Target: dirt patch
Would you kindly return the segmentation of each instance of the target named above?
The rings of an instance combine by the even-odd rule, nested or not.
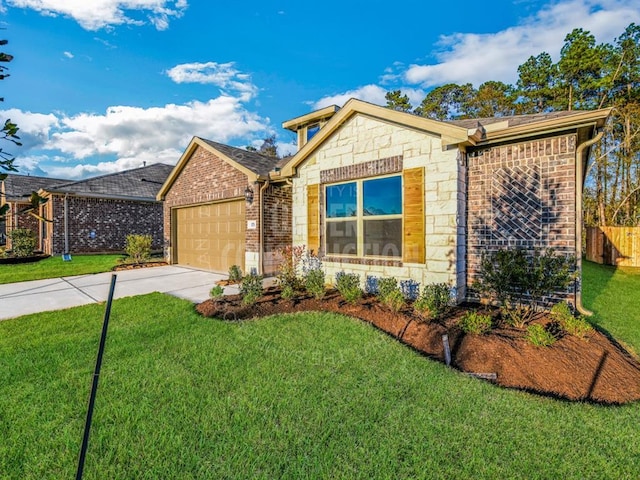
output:
[[[595,331],[585,339],[564,335],[552,347],[535,347],[524,340],[525,330],[498,325],[487,335],[464,334],[457,326],[457,321],[471,305],[456,307],[444,317],[428,323],[421,323],[408,306],[397,314],[377,302],[374,297],[365,297],[355,305],[347,304],[336,291],[330,291],[324,299],[319,301],[309,296],[302,296],[292,300],[282,300],[277,288],[270,288],[254,305],[244,306],[239,295],[227,296],[221,301],[208,300],[196,306],[196,310],[205,317],[214,317],[230,320],[241,320],[283,313],[295,313],[307,311],[329,311],[355,317],[368,322],[431,358],[444,362],[443,335],[447,333],[451,350],[451,365],[464,372],[479,374],[496,374],[493,382],[501,386],[574,401],[585,401],[604,404],[622,404],[640,400],[640,362],[614,341],[601,332]],[[542,315],[534,321],[545,324],[551,321],[549,317]],[[488,310],[497,320],[499,312]]]

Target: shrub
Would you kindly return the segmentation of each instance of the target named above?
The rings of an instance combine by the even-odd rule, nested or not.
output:
[[[293,289],[291,285],[286,285],[282,288],[281,293],[281,298],[285,300],[291,300],[296,297],[296,293],[294,289]]]
[[[322,268],[322,262],[320,258],[312,252],[306,252],[302,259],[302,268],[304,288],[317,299],[322,299],[325,294],[325,274]]]
[[[395,312],[399,311],[404,305],[405,301],[401,291],[398,286],[397,280],[393,277],[380,279],[378,283],[379,291],[378,296],[379,300]]]
[[[243,276],[241,268],[237,265],[233,265],[229,268],[228,275],[228,281],[231,283],[240,283],[242,280]]]
[[[593,328],[589,322],[581,315],[577,317],[572,313],[569,305],[565,302],[559,302],[551,308],[551,313],[560,325],[563,331],[570,335],[575,336],[580,338],[584,338],[593,332]]]
[[[27,257],[32,256],[35,249],[37,241],[34,232],[28,229],[22,228],[18,228],[11,231],[9,235],[11,239],[11,251],[13,256],[18,257]]]
[[[469,334],[476,334],[478,335],[487,333],[492,328],[492,321],[490,315],[481,314],[476,311],[467,311],[460,320],[458,324],[462,331]]]
[[[245,305],[249,305],[254,303],[262,296],[263,288],[263,276],[252,273],[242,278],[240,285],[240,292],[242,296],[242,300]]]
[[[283,290],[287,287],[289,287],[293,290],[301,290],[303,287],[303,281],[298,275],[298,271],[301,265],[302,259],[306,249],[306,246],[287,246],[277,250],[275,252],[281,261],[278,269],[277,278],[280,285]]]
[[[431,319],[439,316],[445,313],[450,308],[450,297],[449,286],[445,283],[434,283],[425,285],[420,295],[414,303],[414,309],[419,316],[424,319]]]
[[[219,300],[223,297],[224,293],[224,289],[223,287],[219,285],[215,285],[210,291],[210,297],[214,300]]]
[[[413,301],[417,299],[419,295],[419,283],[412,279],[408,279],[400,282],[400,288],[403,295],[405,299]]]
[[[148,234],[130,234],[126,236],[125,249],[125,253],[129,256],[129,260],[134,263],[139,264],[149,261],[151,256],[152,236]]]
[[[545,299],[553,294],[566,289],[575,277],[575,256],[556,255],[552,248],[544,251],[536,250],[530,253],[521,248],[498,250],[482,257],[479,271],[480,279],[474,286],[480,293],[497,302],[501,305],[506,322],[516,326],[522,326],[529,322],[537,311],[544,305]]]
[[[324,296],[326,291],[325,288],[325,275],[324,271],[320,268],[320,269],[309,270],[305,277],[305,289],[318,300],[322,299]]]
[[[336,275],[336,287],[342,296],[348,303],[355,304],[362,296],[362,291],[360,287],[360,275],[353,273],[338,272]]]
[[[528,342],[535,346],[550,346],[554,344],[557,338],[548,330],[543,326],[539,324],[535,324],[527,326],[527,332],[525,337]]]

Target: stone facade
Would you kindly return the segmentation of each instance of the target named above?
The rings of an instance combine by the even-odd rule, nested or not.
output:
[[[163,241],[162,228],[162,204],[158,202],[147,202],[85,197],[69,195],[67,199],[67,224],[69,253],[100,253],[124,251],[127,234],[148,234],[152,236],[152,250],[161,250]],[[44,252],[53,255],[65,253],[65,204],[64,195],[52,194],[42,212],[46,218],[51,219],[53,223],[47,223],[42,230],[41,245]]]
[[[521,247],[529,250],[551,248],[561,253],[576,254],[576,207],[575,203],[576,187],[576,136],[572,134],[482,149],[468,149],[468,196],[467,281],[470,286],[476,279],[482,253],[495,251],[507,247]]]
[[[450,284],[459,299],[464,295],[465,267],[464,217],[460,218],[459,203],[463,201],[465,193],[465,177],[459,173],[464,167],[464,158],[457,149],[444,150],[440,137],[360,114],[356,114],[347,120],[342,126],[321,144],[313,154],[297,167],[297,176],[293,178],[293,245],[308,245],[308,212],[307,185],[320,184],[320,198],[327,184],[338,179],[343,181],[353,177],[371,177],[390,172],[418,168],[424,168],[424,189],[425,263],[407,263],[399,259],[339,257],[326,258],[324,264],[328,281],[333,281],[336,273],[340,271],[359,273],[363,282],[366,275],[385,277],[395,276],[398,280],[412,279],[423,284],[442,282]],[[324,231],[324,224],[321,217],[320,232]],[[323,213],[322,199],[319,212]]]

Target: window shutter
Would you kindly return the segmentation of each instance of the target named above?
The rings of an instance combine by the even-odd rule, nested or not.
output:
[[[403,261],[409,263],[425,263],[425,239],[424,184],[424,169],[421,168],[403,170],[403,177],[404,201],[403,206],[404,230]]]
[[[320,184],[307,185],[307,222],[308,220],[307,231],[308,235],[307,242],[307,249],[317,254],[319,253],[320,245],[320,209],[319,200]]]

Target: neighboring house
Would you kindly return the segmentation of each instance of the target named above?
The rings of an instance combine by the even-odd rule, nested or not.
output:
[[[123,252],[127,234],[148,234],[152,236],[152,249],[161,250],[163,244],[162,204],[155,199],[156,195],[172,170],[172,166],[161,164],[154,164],[148,166],[73,182],[45,186],[38,193],[49,201],[41,208],[41,215],[52,222],[43,222],[40,241],[42,250],[47,254]]]
[[[7,249],[11,249],[11,240],[7,237],[12,230],[18,228],[24,228],[32,230],[37,237],[41,232],[40,223],[38,219],[31,215],[23,214],[19,214],[20,211],[30,206],[30,199],[32,192],[36,192],[45,187],[59,185],[71,181],[45,177],[25,175],[21,175],[10,173],[6,179],[1,183],[2,195],[0,195],[0,205],[9,204],[10,209],[4,220],[0,221],[0,244],[7,243]]]
[[[227,274],[231,265],[238,265],[244,272],[275,273],[277,258],[274,253],[280,248],[291,244],[292,227],[291,220],[291,186],[284,178],[276,182],[271,181],[269,173],[278,167],[279,159],[194,137],[156,197],[164,202],[165,255],[170,262]]]
[[[590,145],[595,142],[610,110],[558,112],[548,114],[443,122],[396,111],[351,99],[342,109],[331,107],[285,122],[283,127],[298,133],[299,152],[270,177],[272,181],[290,179],[293,185],[292,245],[303,245],[322,254],[324,267],[330,281],[339,270],[371,276],[414,280],[421,283],[445,282],[450,284],[458,301],[462,301],[476,278],[482,254],[506,247],[542,248],[551,247],[562,253],[581,255],[581,200],[583,181]],[[579,280],[574,292],[576,302],[580,301]]]

